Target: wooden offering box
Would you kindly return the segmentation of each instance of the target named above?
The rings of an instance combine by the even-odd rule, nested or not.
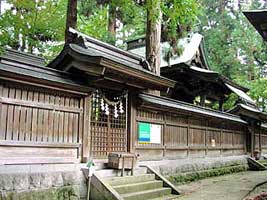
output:
[[[115,152],[117,153],[109,153],[108,160],[108,167],[115,169],[132,169],[136,166],[137,162],[137,156],[135,154],[127,153],[121,153]]]

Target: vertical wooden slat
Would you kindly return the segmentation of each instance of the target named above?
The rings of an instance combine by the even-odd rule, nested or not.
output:
[[[12,105],[8,105],[8,111],[7,126],[7,131],[6,135],[7,133],[6,139],[8,140],[12,140],[13,138],[13,126],[14,122],[13,124],[14,116],[14,106]],[[14,99],[15,97],[15,89],[13,88],[9,88],[9,98]]]
[[[59,114],[59,142],[62,143],[64,142],[64,112],[60,111]],[[65,100],[64,102],[64,97],[60,97],[60,106],[64,106]]]
[[[44,110],[42,109],[38,109],[38,119],[37,124],[38,122],[37,129],[37,141],[43,141],[43,137],[44,125]],[[45,93],[41,92],[40,91],[39,98],[38,102],[40,103],[44,103],[44,94]]]
[[[59,116],[59,111],[55,111],[55,110],[53,111],[54,115],[54,125],[53,138],[53,142],[59,142],[59,118],[60,114]],[[55,105],[60,105],[60,97],[58,96],[56,96],[55,101]]]
[[[69,113],[68,124],[68,138],[67,142],[71,142],[71,143],[75,141],[73,141],[74,135],[74,129],[73,131],[74,125],[74,115],[73,113]],[[69,104],[70,107],[75,107],[74,103],[74,99],[72,98],[71,97]]]
[[[31,108],[27,108],[26,115],[26,135],[25,139],[26,141],[30,141],[32,138],[32,127],[33,113],[33,109]],[[33,100],[33,92],[31,91],[28,92],[27,100],[32,102]]]
[[[53,136],[54,130],[54,126],[55,116],[55,112],[50,110],[48,114],[48,118],[49,124],[48,129],[49,127],[48,134],[48,142],[53,142],[54,140],[54,134]],[[52,105],[56,104],[55,103],[55,97],[54,95],[50,95],[49,99],[49,103]]]
[[[73,142],[76,143],[78,142],[78,137],[79,129],[78,131],[79,123],[79,116],[78,114],[74,114],[73,125]],[[79,107],[79,103],[78,100],[75,99],[74,106],[75,104],[75,108],[78,108]]]
[[[43,122],[43,140],[41,141],[45,142],[48,142],[49,134],[49,126],[51,125],[48,125],[52,122],[49,122],[49,110],[46,109],[42,112],[44,112],[43,115],[44,115]],[[49,94],[45,94],[44,101],[45,104],[49,104],[50,103],[49,100]]]
[[[37,141],[38,132],[37,131],[37,126],[38,120],[37,122],[38,116],[38,109],[36,108],[31,109],[33,110],[32,113],[32,128],[31,141]],[[35,91],[33,95],[33,102],[38,102],[39,97],[39,93]]]
[[[21,141],[25,141],[26,135],[26,124],[27,126],[26,117],[26,113],[28,108],[24,107],[21,107],[20,119],[19,128],[19,140]],[[27,90],[23,89],[22,92],[22,98],[20,98],[24,101],[28,100],[27,99]]]
[[[19,132],[20,116],[21,106],[14,106],[14,112],[13,131],[13,135],[12,140],[18,140],[19,138]],[[17,100],[21,100],[21,90],[16,88],[15,91],[15,99]]]
[[[69,137],[69,113],[65,112],[63,114],[63,120],[64,120],[63,124],[64,124],[62,132],[63,132],[63,139],[62,137],[63,142],[67,142]],[[67,107],[69,107],[70,100],[69,97],[66,97],[64,102],[64,106]]]

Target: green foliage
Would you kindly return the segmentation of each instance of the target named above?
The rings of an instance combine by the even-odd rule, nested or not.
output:
[[[169,180],[173,183],[177,185],[178,184],[195,181],[202,179],[204,179],[210,177],[221,176],[223,175],[235,173],[245,171],[247,170],[247,167],[244,165],[236,165],[238,166],[233,166],[221,168],[217,168],[213,169],[200,171],[187,173],[174,175],[169,177]]]
[[[177,37],[177,33],[181,35],[184,31],[188,31],[193,24],[195,23],[197,14],[200,14],[200,7],[197,1],[195,0],[164,0],[161,7],[163,14],[163,25],[166,27],[169,37]],[[184,27],[187,29],[183,30],[183,28]]]
[[[242,10],[257,9],[261,8],[262,9],[266,8],[266,2],[262,2],[258,0],[253,0],[251,5],[248,3],[240,3],[237,7],[234,3],[230,3],[225,0],[221,1],[201,0],[201,4],[203,5],[203,14],[199,16],[200,22],[199,30],[204,36],[205,46],[209,64],[211,69],[220,73],[251,90],[249,93],[253,99],[257,101],[258,105],[263,109],[265,109],[266,97],[265,95],[266,91],[265,82],[266,72],[267,48],[261,37],[247,19],[242,12]],[[236,97],[230,96],[225,105],[226,108],[231,108],[234,104]]]
[[[103,41],[113,43],[114,40],[119,41],[123,41],[143,35],[145,31],[146,14],[144,6],[141,6],[135,3],[135,1],[129,0],[112,0],[107,3],[98,4],[93,0],[81,0],[78,6],[78,29],[82,32]],[[118,26],[116,33],[116,38],[110,34],[108,30],[109,10],[111,7],[116,9],[116,18]]]
[[[224,104],[224,109],[227,110],[228,110],[234,107],[235,104],[238,99],[238,96],[236,94],[232,93],[233,94],[230,94],[228,98]]]
[[[258,105],[262,110],[266,111],[267,95],[267,78],[261,78],[252,82],[251,85],[250,94],[253,99],[256,100],[256,101]]]
[[[148,18],[155,22],[159,19],[160,14],[160,10],[155,10],[154,8],[157,1],[147,1],[145,5],[141,5],[132,0],[111,0],[106,3],[98,4],[93,0],[80,0],[79,6],[78,29],[83,32],[91,36],[107,42],[112,42],[113,38],[109,33],[107,28],[108,24],[109,10],[111,7],[116,8],[117,14],[116,16],[119,26],[116,33],[116,39],[117,43],[135,38],[141,37],[145,35],[146,23],[147,18]],[[165,31],[166,39],[178,40],[178,38],[182,36],[182,33],[186,32],[196,19],[196,16],[199,10],[196,0],[156,0],[160,1],[161,9],[163,16],[162,23]],[[147,9],[151,11],[149,16],[147,16]]]
[[[66,4],[66,0],[54,0],[40,1],[18,0],[8,0],[7,2],[11,5],[11,9],[6,10],[0,17],[0,46],[8,46],[14,49],[18,49],[24,51],[33,53],[40,54],[49,58],[59,51],[61,46],[59,42],[64,40],[65,20]]]

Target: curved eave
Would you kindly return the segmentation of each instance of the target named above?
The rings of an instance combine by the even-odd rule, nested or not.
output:
[[[236,105],[233,109],[232,109],[228,112],[230,113],[242,116],[251,118],[262,121],[267,121],[267,114],[255,108],[241,104]]]
[[[159,109],[162,107],[166,109],[167,107],[170,112],[173,111],[173,112],[178,111],[183,111],[191,113],[196,113],[205,116],[223,119],[232,121],[244,124],[246,124],[247,123],[238,116],[231,114],[214,110],[204,108],[200,107],[190,104],[175,100],[163,97],[161,97],[145,94],[140,94],[139,96],[143,102],[143,105],[149,104],[154,106]]]
[[[267,10],[251,10],[247,11],[243,11],[243,12],[246,17],[259,33],[266,42],[267,40]]]
[[[86,71],[86,68],[90,70],[90,65],[94,64],[98,68],[104,67],[103,73],[109,70],[113,72],[122,75],[122,73],[125,77],[136,78],[136,84],[141,84],[139,80],[146,83],[152,87],[146,89],[152,89],[165,90],[169,88],[174,88],[176,81],[171,80],[157,75],[149,71],[142,68],[142,66],[136,66],[136,64],[128,65],[128,62],[122,63],[115,61],[117,60],[112,60],[101,55],[95,54],[89,52],[85,49],[81,47],[77,47],[77,45],[71,45],[66,47],[63,51],[58,58],[59,60],[55,59],[50,65],[52,67],[61,68],[69,62],[74,61],[82,62],[86,67],[81,70]],[[72,67],[78,67],[73,65]]]

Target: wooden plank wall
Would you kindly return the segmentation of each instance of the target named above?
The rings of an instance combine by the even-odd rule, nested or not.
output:
[[[256,150],[260,150],[263,154],[267,154],[267,129],[265,128],[263,128],[260,130],[261,132],[258,131],[256,135],[255,134],[256,139],[255,137],[255,142]]]
[[[209,118],[203,118],[205,117],[195,115],[191,116],[184,114],[171,114],[167,112],[163,113],[159,112],[154,112],[150,110],[141,109],[137,109],[135,128],[134,145],[137,154],[138,152],[142,160],[169,158],[201,157],[209,156],[232,155],[239,155],[245,153],[245,127],[237,123]],[[162,133],[161,144],[138,144],[138,122],[148,122],[162,125],[161,126]],[[212,140],[215,140],[215,147],[212,146]]]
[[[56,91],[22,85],[18,85],[10,82],[0,82],[0,158],[4,163],[22,162],[77,162],[80,158],[80,147],[81,141],[79,128],[82,124],[80,118],[83,114],[82,97]]]

